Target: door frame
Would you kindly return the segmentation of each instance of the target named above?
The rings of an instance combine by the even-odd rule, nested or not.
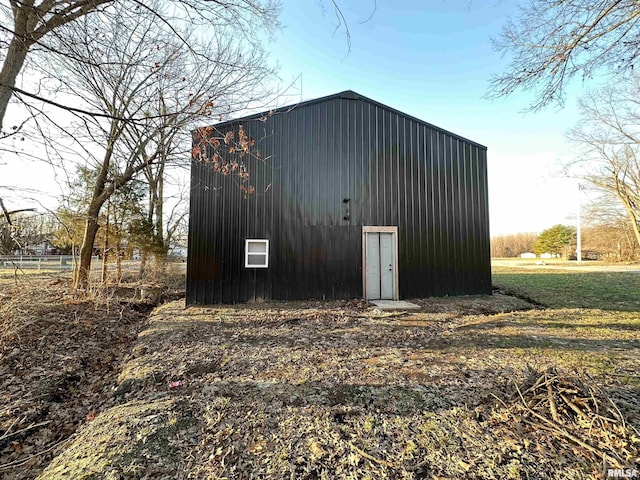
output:
[[[394,249],[394,270],[393,275],[394,279],[393,300],[399,300],[399,284],[398,280],[399,276],[398,259],[398,226],[362,226],[362,271],[363,293],[363,298],[367,299],[366,296],[367,289],[366,288],[366,237],[367,233],[392,233]]]

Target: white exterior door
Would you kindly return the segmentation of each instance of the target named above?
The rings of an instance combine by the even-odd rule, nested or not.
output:
[[[396,299],[396,241],[394,232],[365,232],[365,295],[367,299]]]

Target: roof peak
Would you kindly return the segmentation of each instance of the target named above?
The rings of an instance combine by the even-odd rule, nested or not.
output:
[[[362,95],[361,95],[356,92],[352,90],[346,90],[333,95],[331,96],[333,96],[341,98],[352,99],[356,100],[362,98]]]
[[[307,100],[302,100],[295,104],[281,107],[265,112],[253,114],[238,118],[233,119],[216,124],[216,129],[230,124],[257,119],[261,119],[274,113],[287,112],[312,105],[338,99],[358,101],[363,101],[395,113],[433,129],[442,132],[485,149],[487,147],[471,140],[406,113],[384,104],[351,90],[345,90],[340,92],[325,96]]]

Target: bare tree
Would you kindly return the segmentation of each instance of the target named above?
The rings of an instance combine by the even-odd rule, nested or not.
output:
[[[153,253],[155,262],[154,270],[156,275],[163,275],[165,270],[167,255],[176,236],[180,234],[184,227],[188,214],[188,186],[173,184],[174,189],[178,188],[178,192],[168,198],[165,183],[173,177],[172,173],[177,171],[172,155],[168,155],[163,152],[155,163],[148,166],[143,172],[148,189],[147,224],[151,230],[152,241],[141,253],[140,275],[144,276],[147,266],[147,261],[151,253]],[[189,153],[180,151],[186,157]],[[164,208],[169,207],[167,212]]]
[[[108,12],[79,20],[73,25],[74,33],[63,38],[77,38],[75,43],[63,46],[76,57],[91,59],[89,63],[82,64],[66,59],[60,60],[52,67],[65,75],[59,75],[61,88],[83,100],[89,109],[105,113],[102,117],[85,118],[75,126],[74,139],[86,158],[87,165],[97,172],[86,212],[85,231],[75,283],[78,288],[87,288],[91,258],[99,225],[99,214],[106,201],[120,188],[143,174],[152,165],[170,160],[180,153],[183,158],[188,150],[184,145],[185,135],[194,122],[204,117],[221,118],[248,105],[266,95],[265,81],[273,73],[265,59],[265,54],[257,43],[239,41],[246,32],[235,32],[242,24],[218,25],[217,31],[207,41],[184,29],[180,34],[182,41],[176,41],[175,32],[157,21],[158,5],[153,5],[153,12],[128,18],[124,7],[111,7]],[[197,51],[208,51],[205,59]],[[195,45],[197,49],[185,48]]]
[[[21,213],[34,211],[34,208],[18,209],[9,211],[6,207],[2,198],[0,198],[0,254],[9,254],[14,250],[22,245],[18,239],[17,239],[15,222],[16,222],[15,216]]]
[[[531,109],[538,109],[553,103],[563,105],[566,83],[576,76],[587,80],[599,72],[626,73],[632,71],[640,55],[640,6],[636,0],[531,0],[518,9],[517,14],[505,24],[501,35],[493,42],[500,52],[511,57],[511,61],[506,71],[493,77],[491,87],[491,96],[506,96],[517,90],[535,90],[535,97]]]
[[[64,27],[95,13],[105,12],[109,7],[116,6],[125,8],[129,16],[152,14],[157,22],[166,25],[176,41],[188,42],[180,33],[182,24],[194,24],[216,30],[221,25],[232,23],[238,26],[238,30],[246,34],[245,41],[252,41],[256,38],[252,33],[255,29],[272,31],[279,26],[277,19],[280,7],[277,0],[167,0],[163,3],[152,4],[138,0],[77,0],[69,1],[47,0],[10,0],[0,4],[0,38],[4,57],[0,71],[0,131],[3,130],[4,119],[10,99],[17,94],[24,99],[38,98],[55,105],[74,111],[94,114],[100,114],[68,105],[60,104],[55,98],[24,90],[16,87],[16,80],[23,69],[29,53],[36,47],[50,55],[92,66],[98,65],[89,58],[77,56],[77,52],[68,51],[54,40],[71,32]],[[165,4],[171,5],[171,12],[161,7]],[[206,49],[197,53],[203,57],[207,56]],[[195,44],[187,46],[195,50]]]
[[[0,130],[2,130],[2,125],[8,104],[14,92],[16,80],[24,65],[29,51],[35,45],[40,43],[46,35],[66,24],[94,11],[112,0],[82,0],[67,2],[44,0],[37,2],[33,0],[9,0],[9,9],[3,1],[3,12],[6,17],[11,18],[11,22],[3,23],[2,30],[8,40],[5,57],[0,72]]]
[[[627,213],[615,195],[611,192],[595,190],[583,207],[582,249],[584,255],[588,258],[605,258],[609,260],[633,260],[640,250],[640,246],[637,241]]]
[[[624,208],[638,244],[640,246],[640,161],[638,157],[640,153],[640,77],[633,75],[616,84],[590,93],[580,102],[581,123],[568,134],[569,139],[582,150],[579,158],[567,166],[568,173],[585,180],[597,188],[616,196]]]

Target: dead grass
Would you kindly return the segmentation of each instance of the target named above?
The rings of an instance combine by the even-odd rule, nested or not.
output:
[[[491,297],[425,300],[419,313],[379,314],[362,302],[299,302],[184,309],[180,301],[157,308],[118,377],[117,406],[104,412],[80,430],[63,454],[55,458],[40,478],[294,478],[311,479],[356,478],[596,478],[617,465],[632,468],[639,462],[640,394],[639,317],[637,313],[579,309],[539,310],[516,298],[497,294]],[[600,393],[599,404],[613,399],[628,430],[606,430],[612,441],[625,441],[626,452],[597,459],[588,450],[562,433],[562,429],[577,435],[569,416],[555,432],[537,425],[526,407],[541,415],[542,410],[525,402],[516,393],[530,387],[532,372],[544,372],[552,367],[558,379],[576,379]],[[593,431],[580,430],[581,440],[599,451],[607,451]]]
[[[117,402],[113,395],[113,388],[122,364],[129,352],[143,323],[154,305],[136,296],[137,288],[133,286],[105,287],[96,288],[85,296],[71,289],[69,278],[56,275],[18,275],[0,289],[0,479],[34,479],[66,445],[69,438],[83,422],[88,422]]]
[[[142,329],[149,303],[138,299],[139,285],[100,288],[81,298],[70,290],[65,279],[44,275],[18,277],[0,288],[0,478],[183,479],[486,478],[603,478],[608,468],[639,468],[640,390],[640,317],[637,293],[638,274],[607,275],[529,270],[513,276],[514,270],[494,272],[501,290],[518,294],[419,300],[421,312],[380,313],[363,302],[271,302],[263,304],[184,309],[181,300],[158,307]],[[169,297],[177,295],[182,280],[176,280]]]

